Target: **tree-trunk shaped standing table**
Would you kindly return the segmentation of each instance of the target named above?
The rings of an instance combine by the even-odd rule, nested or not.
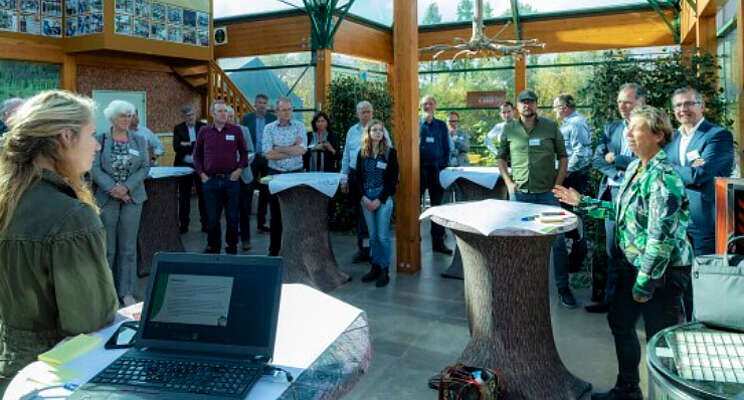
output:
[[[303,283],[323,291],[328,292],[349,281],[351,277],[339,269],[330,243],[330,234],[328,228],[328,200],[336,193],[342,174],[313,172],[314,173],[292,173],[273,176],[268,179],[270,194],[278,196],[282,219],[282,244],[279,254],[283,259],[283,282],[288,283]]]
[[[592,392],[590,384],[572,375],[562,363],[556,349],[551,326],[548,290],[550,248],[557,235],[575,228],[578,219],[572,214],[555,223],[544,223],[537,219],[522,222],[521,217],[535,216],[547,211],[564,211],[556,207],[498,200],[487,200],[479,202],[461,203],[431,208],[422,215],[453,230],[462,253],[464,268],[464,289],[471,339],[458,360],[472,366],[499,368],[504,372],[508,399],[580,399]]]
[[[487,199],[497,199],[506,200],[508,197],[508,192],[505,184],[500,175],[498,168],[488,167],[452,167],[444,169],[440,173],[440,182],[445,189],[451,185],[455,186],[456,202],[471,201],[475,201]],[[459,247],[456,245],[453,258],[449,267],[439,275],[445,278],[458,279],[463,279],[463,270],[461,253]]]
[[[150,274],[153,255],[157,252],[183,252],[184,248],[178,228],[179,224],[178,215],[178,181],[182,176],[193,173],[193,169],[186,167],[151,167],[149,176],[144,183],[148,199],[143,205],[137,239],[138,251],[137,258],[138,276],[142,277]]]

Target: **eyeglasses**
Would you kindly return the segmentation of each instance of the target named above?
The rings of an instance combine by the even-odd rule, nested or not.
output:
[[[449,123],[459,123],[459,120],[448,120]]]
[[[677,103],[673,104],[673,108],[676,110],[684,109],[693,107],[693,106],[701,104],[701,102],[695,101],[687,101],[689,102]]]

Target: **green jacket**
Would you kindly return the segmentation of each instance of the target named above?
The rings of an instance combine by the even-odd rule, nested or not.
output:
[[[692,262],[692,249],[686,234],[689,218],[689,203],[682,180],[668,161],[664,151],[660,150],[655,157],[651,159],[645,168],[640,168],[640,160],[636,159],[629,164],[615,204],[583,196],[578,207],[587,211],[590,216],[601,219],[611,218],[616,220],[615,236],[617,245],[623,252],[629,262],[637,268],[639,272],[633,290],[648,298],[653,292],[653,280],[661,278],[667,267],[690,266]],[[637,180],[633,181],[635,174],[641,174]]]
[[[37,355],[49,349],[66,336],[98,330],[112,321],[119,306],[111,272],[107,264],[105,233],[101,220],[89,206],[77,200],[74,192],[58,175],[46,170],[41,179],[32,185],[22,197],[7,229],[0,233],[0,394],[17,371],[36,359]]]

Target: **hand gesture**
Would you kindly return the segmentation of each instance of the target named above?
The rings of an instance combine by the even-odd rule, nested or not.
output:
[[[374,199],[376,200],[371,201],[369,210],[372,211],[374,211],[378,209],[381,205],[381,203],[379,199]]]
[[[615,160],[615,154],[612,152],[608,152],[605,156],[605,161],[609,164],[613,164]]]
[[[702,158],[697,158],[692,164],[693,167],[699,167],[705,165],[705,160]]]
[[[242,171],[239,169],[235,169],[230,175],[230,180],[233,181],[237,181],[240,177]]]
[[[573,206],[577,206],[581,199],[581,194],[572,188],[566,188],[560,185],[556,185],[553,189],[553,193],[558,200],[562,202]]]

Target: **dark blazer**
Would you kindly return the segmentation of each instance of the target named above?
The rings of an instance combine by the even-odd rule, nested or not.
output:
[[[395,194],[399,178],[399,167],[397,159],[397,151],[393,148],[389,148],[387,154],[382,156],[387,165],[383,174],[383,189],[378,198],[384,203],[391,196]],[[364,192],[364,181],[365,177],[364,173],[362,152],[360,151],[357,156],[357,168],[351,170],[354,175],[354,179],[350,179],[354,186],[357,196],[360,200]]]
[[[715,233],[715,206],[714,177],[730,177],[733,168],[734,152],[733,137],[731,132],[724,128],[704,120],[700,125],[691,140],[687,148],[684,163],[680,164],[679,155],[681,133],[676,130],[674,138],[665,148],[669,160],[681,177],[686,189],[687,195],[690,201],[690,223],[687,231],[694,236],[699,235],[713,237]],[[701,157],[705,160],[705,165],[697,167],[692,166],[695,159]]]
[[[256,116],[255,112],[244,115],[240,125],[246,126],[249,129],[252,141],[255,149],[257,153],[262,153],[261,149],[256,147],[256,134],[255,130],[256,126],[255,124],[256,120]],[[272,122],[276,121],[276,117],[272,112],[267,112],[265,116],[265,124],[267,125]]]
[[[322,171],[325,172],[339,172],[338,160],[341,160],[342,153],[339,147],[339,139],[337,135],[330,131],[328,131],[326,139],[335,150],[335,155],[329,151],[323,151],[324,155],[324,161]],[[310,148],[310,144],[314,136],[316,135],[315,132],[307,132],[307,141],[308,149],[303,156],[303,165],[305,170],[310,171],[311,154],[315,152]]]
[[[190,142],[188,128],[185,122],[175,126],[173,130],[173,140],[172,142],[175,153],[174,166],[183,166],[187,165],[184,161],[185,155],[193,153],[193,143],[187,146],[181,145],[181,142]],[[198,133],[201,128],[206,125],[201,121],[197,120],[195,123],[195,133]]]
[[[631,161],[635,159],[635,155],[631,156],[625,156],[620,154],[622,150],[622,137],[625,127],[623,120],[618,120],[605,125],[603,133],[599,139],[599,143],[595,149],[592,162],[592,166],[603,174],[600,185],[597,197],[601,199],[607,194],[608,187],[608,178],[617,179],[620,173],[624,173]],[[610,152],[615,153],[615,162],[609,165],[605,160],[605,155]]]

